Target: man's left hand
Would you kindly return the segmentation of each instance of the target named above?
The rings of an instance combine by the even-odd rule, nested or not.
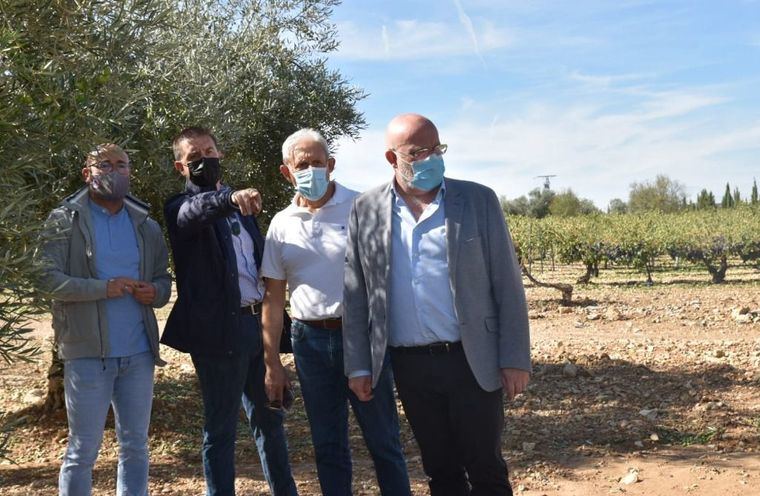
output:
[[[525,391],[530,379],[530,373],[524,370],[511,368],[503,368],[501,371],[501,375],[502,385],[509,401],[514,400],[515,396]]]
[[[137,281],[131,285],[129,291],[138,302],[145,305],[149,305],[152,304],[156,296],[156,288],[152,283],[144,281]]]

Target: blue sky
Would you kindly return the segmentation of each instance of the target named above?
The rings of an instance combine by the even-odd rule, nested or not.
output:
[[[445,157],[448,176],[474,180],[490,186],[499,194],[513,199],[542,184],[537,175],[556,174],[551,187],[557,191],[569,188],[604,209],[612,197],[627,199],[630,184],[664,174],[683,183],[690,198],[706,186],[720,198],[728,181],[748,197],[754,176],[760,178],[760,0],[683,1],[607,0],[603,1],[453,0],[390,1],[346,0],[333,14],[341,43],[338,52],[329,54],[329,64],[370,95],[358,105],[369,123],[358,141],[344,140],[337,143],[336,179],[361,191],[390,178],[392,173],[382,154],[384,126],[396,113],[414,111],[433,119],[450,150]]]

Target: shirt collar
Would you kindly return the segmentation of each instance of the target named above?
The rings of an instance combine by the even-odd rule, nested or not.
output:
[[[112,214],[109,210],[102,206],[97,204],[90,198],[87,199],[91,212],[104,216],[107,218],[115,217],[123,214],[126,210],[126,205],[122,205],[122,207],[116,213]]]
[[[337,205],[343,203],[352,199],[352,197],[347,189],[338,183],[336,180],[331,181],[335,184],[335,189],[332,196],[321,208],[329,206]],[[302,208],[306,209],[308,207],[300,207],[297,202],[298,194],[297,192],[293,197],[291,201],[290,207],[298,209]]]
[[[391,182],[391,189],[393,194],[394,202],[397,206],[400,205],[407,205],[399,193],[397,187],[395,177]],[[432,203],[439,203],[445,198],[446,186],[446,182],[445,177],[442,181],[438,191]]]

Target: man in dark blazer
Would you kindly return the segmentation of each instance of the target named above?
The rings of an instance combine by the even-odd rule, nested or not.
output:
[[[531,370],[527,307],[519,267],[498,199],[492,190],[476,183],[443,178],[445,145],[440,143],[437,129],[429,119],[416,114],[401,114],[391,121],[386,132],[386,158],[395,171],[393,181],[357,196],[349,221],[344,294],[344,359],[350,387],[360,399],[370,399],[388,349],[390,353],[398,392],[419,447],[432,495],[512,495],[500,446],[504,420],[503,393],[511,400],[526,388]]]
[[[205,128],[190,127],[182,131],[174,140],[174,167],[187,180],[185,191],[170,198],[165,203],[164,210],[176,272],[177,299],[167,321],[161,342],[180,351],[190,353],[200,385],[204,407],[204,417],[202,456],[208,496],[234,495],[234,467],[236,431],[241,400],[257,445],[263,471],[274,495],[297,495],[289,464],[283,424],[283,412],[268,408],[264,384],[265,372],[260,317],[263,288],[258,273],[263,253],[264,241],[254,217],[261,209],[261,197],[255,189],[233,190],[221,184],[220,154],[214,135]]]

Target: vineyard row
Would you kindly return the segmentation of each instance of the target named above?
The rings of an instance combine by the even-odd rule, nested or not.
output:
[[[525,268],[537,261],[569,263],[582,263],[587,270],[578,282],[587,282],[598,273],[600,266],[622,265],[642,270],[651,284],[652,271],[659,257],[668,255],[678,262],[685,261],[704,267],[715,283],[724,282],[730,259],[737,258],[745,264],[759,265],[760,261],[760,208],[747,206],[742,208],[695,211],[670,214],[655,213],[611,215],[605,214],[571,217],[550,217],[539,219],[509,215],[508,221],[519,259]]]

